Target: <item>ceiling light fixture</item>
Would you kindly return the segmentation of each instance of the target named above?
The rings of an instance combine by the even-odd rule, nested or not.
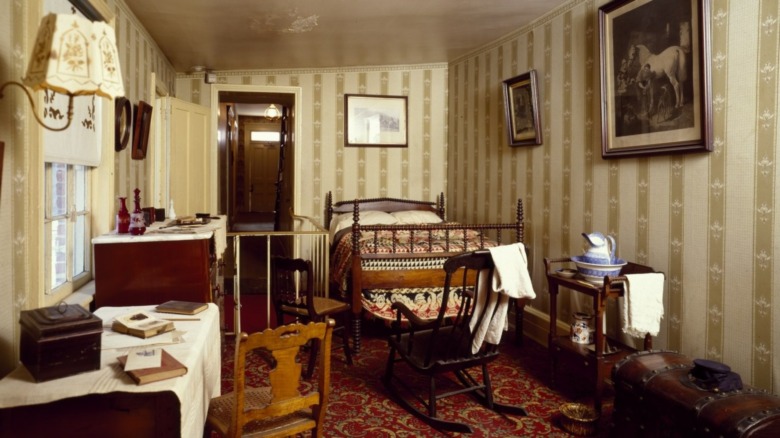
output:
[[[266,108],[264,112],[264,116],[267,120],[274,121],[278,120],[281,116],[281,112],[279,110],[274,104],[270,104],[270,106]]]
[[[35,118],[42,127],[54,131],[63,131],[70,126],[73,116],[73,96],[84,96],[97,95],[111,99],[125,95],[114,31],[106,22],[94,22],[76,15],[64,14],[48,14],[42,19],[27,70],[22,82],[10,81],[0,86],[0,100],[5,89],[8,85],[16,85],[24,91],[32,107]],[[68,95],[67,123],[63,126],[55,128],[45,124],[35,110],[35,102],[28,86],[34,91],[45,90]]]

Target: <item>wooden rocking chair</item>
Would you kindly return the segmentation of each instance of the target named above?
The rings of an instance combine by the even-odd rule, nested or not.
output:
[[[491,292],[490,287],[494,266],[490,252],[486,250],[455,255],[445,262],[446,277],[439,313],[435,320],[421,320],[400,301],[392,304],[397,313],[389,340],[390,351],[383,383],[395,401],[409,411],[435,428],[448,431],[469,433],[473,432],[471,425],[437,418],[436,403],[438,399],[467,392],[488,408],[503,413],[528,415],[523,407],[501,404],[494,400],[487,365],[498,357],[498,346],[485,342],[473,348],[476,330],[472,329],[493,318],[495,309],[481,304]],[[394,373],[394,363],[403,360],[415,373],[428,377],[427,400],[421,396],[408,379],[413,379],[415,374],[406,372]],[[436,380],[451,371],[461,384],[456,390],[440,393],[436,389]],[[443,318],[448,304],[457,294],[461,297],[460,308],[456,316],[449,319]],[[469,373],[469,369],[481,367],[482,379],[478,380]],[[400,393],[400,387],[418,401],[414,404]]]

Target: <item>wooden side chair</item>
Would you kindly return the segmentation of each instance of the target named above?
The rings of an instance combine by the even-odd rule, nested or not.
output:
[[[350,304],[343,301],[314,295],[313,272],[311,261],[298,258],[273,257],[271,264],[272,275],[271,282],[271,292],[278,325],[285,324],[284,316],[289,316],[300,322],[319,322],[331,318],[336,319],[338,323],[334,331],[339,332],[341,336],[347,364],[352,365],[351,351],[348,338],[349,332]],[[308,379],[312,377],[319,347],[319,342],[311,342],[310,358],[305,376]]]
[[[498,345],[475,341],[476,329],[492,319],[497,307],[482,305],[489,297],[494,264],[489,251],[485,250],[455,255],[444,263],[446,274],[439,315],[433,320],[422,320],[400,301],[391,306],[397,311],[389,341],[390,349],[383,382],[392,398],[407,410],[435,428],[448,431],[467,433],[474,432],[468,424],[441,419],[437,415],[436,400],[467,392],[488,408],[498,412],[522,415],[527,415],[525,408],[498,403],[493,398],[490,376],[487,365],[499,356]],[[454,294],[461,295],[461,305],[457,314],[450,319],[444,317],[448,302],[453,299]],[[458,385],[455,390],[437,391],[437,381],[449,375],[456,377]],[[426,376],[428,384],[426,389],[412,383],[418,375]],[[396,373],[394,364],[400,361],[410,365],[401,372]],[[481,381],[469,373],[473,368],[481,372]]]
[[[241,333],[237,340],[235,360],[234,391],[210,400],[204,436],[208,436],[212,430],[224,437],[261,436],[266,437],[279,437],[290,436],[312,429],[312,437],[321,437],[328,402],[330,381],[330,348],[334,320],[324,322],[288,325],[251,334]],[[316,390],[305,394],[299,392],[303,367],[296,359],[301,347],[313,339],[321,340],[324,352],[319,356],[320,369]],[[246,387],[245,374],[247,356],[257,350],[272,357],[268,379],[271,386],[258,388]]]

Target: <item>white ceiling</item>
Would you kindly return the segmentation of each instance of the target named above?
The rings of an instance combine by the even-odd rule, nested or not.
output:
[[[448,62],[514,31],[562,4],[565,0],[126,0],[127,4],[160,47],[178,72],[191,72],[194,65],[213,70],[275,69],[288,68],[322,68],[348,66],[395,65]]]

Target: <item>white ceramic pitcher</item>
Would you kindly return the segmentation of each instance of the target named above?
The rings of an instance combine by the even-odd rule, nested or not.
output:
[[[615,239],[611,236],[605,236],[601,233],[597,232],[593,232],[589,234],[582,233],[583,236],[589,244],[589,247],[583,255],[582,260],[587,263],[598,264],[612,264],[615,259],[614,255],[616,246]]]

